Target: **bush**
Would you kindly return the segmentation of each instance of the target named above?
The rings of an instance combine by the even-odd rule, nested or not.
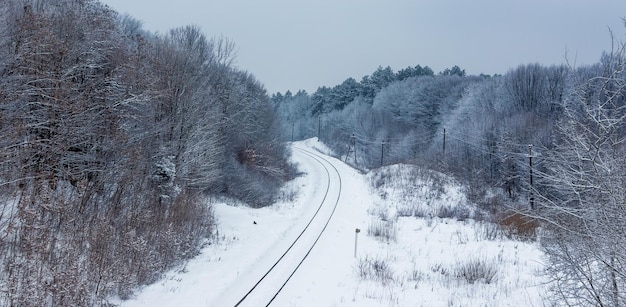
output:
[[[396,215],[399,217],[423,217],[428,215],[421,209],[417,206],[406,204],[404,205],[398,205],[396,210]]]
[[[450,273],[449,270],[440,263],[438,263],[431,266],[431,271],[435,273],[439,273],[444,276],[449,276]]]
[[[456,277],[463,279],[472,285],[476,282],[482,282],[486,284],[490,284],[496,280],[498,270],[496,265],[492,262],[488,262],[487,260],[480,258],[475,258],[463,263],[459,264],[456,268],[454,272]]]
[[[375,280],[383,283],[387,283],[394,280],[393,272],[388,263],[384,259],[374,258],[370,258],[368,255],[364,258],[359,258],[356,269],[358,274],[361,279],[366,280]]]
[[[475,234],[475,240],[488,240],[492,241],[501,238],[505,235],[505,231],[501,225],[488,222],[479,222],[474,226]]]
[[[436,209],[436,216],[440,218],[447,218],[451,219],[455,218],[460,221],[464,221],[471,217],[471,213],[470,209],[459,204],[455,206],[442,206]]]
[[[456,208],[454,208],[446,206],[442,206],[437,209],[436,216],[440,218],[451,218],[455,217],[456,213]]]
[[[522,213],[510,211],[502,213],[497,216],[497,222],[504,230],[505,235],[510,239],[525,240],[535,240],[537,236],[537,230],[540,225],[536,219]]]
[[[372,220],[368,227],[367,234],[375,237],[385,242],[391,242],[391,241],[395,242],[397,238],[397,230],[395,226],[395,222],[392,220],[385,221],[383,220]]]

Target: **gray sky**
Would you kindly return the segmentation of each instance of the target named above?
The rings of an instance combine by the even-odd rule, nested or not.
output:
[[[223,35],[235,42],[238,48],[237,66],[255,75],[271,93],[302,89],[312,94],[320,85],[333,86],[352,76],[359,82],[363,76],[371,74],[378,66],[390,66],[395,71],[418,64],[431,67],[436,73],[457,64],[469,74],[503,74],[520,64],[537,63],[547,65],[564,63],[566,56],[571,64],[581,65],[598,62],[602,51],[611,49],[609,27],[620,41],[626,40],[622,17],[626,17],[626,0],[316,0],[312,1],[290,0],[100,0],[121,13],[127,13],[143,22],[144,28],[150,31],[164,33],[171,28],[191,24],[200,26],[208,37]]]

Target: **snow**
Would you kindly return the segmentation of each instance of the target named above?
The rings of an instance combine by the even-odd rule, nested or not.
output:
[[[10,223],[14,220],[13,218],[17,212],[17,208],[19,201],[19,197],[11,197],[6,199],[0,199],[0,233],[4,234],[8,232],[7,229]]]
[[[385,177],[390,180],[397,174],[396,185],[382,183],[377,189],[370,184],[379,174],[364,175],[336,159],[325,156],[336,168],[341,177],[341,192],[336,210],[320,239],[294,275],[272,302],[272,306],[540,306],[545,286],[539,272],[543,269],[542,256],[535,242],[512,241],[501,237],[487,241],[482,234],[484,224],[468,219],[462,220],[439,218],[427,213],[425,217],[397,216],[398,208],[411,203],[429,201],[430,206],[468,206],[459,185],[452,180],[430,180],[430,175],[416,185],[421,193],[406,194],[397,189],[410,183],[401,181],[409,166],[393,166]],[[291,202],[285,201],[266,208],[256,209],[219,203],[213,204],[219,223],[219,241],[204,248],[201,254],[184,265],[165,274],[161,281],[139,290],[136,297],[128,301],[110,300],[122,306],[233,306],[284,252],[316,211],[327,182],[325,170],[298,150],[294,150],[293,160],[305,174],[289,183],[285,191],[297,191],[297,197]],[[483,280],[470,283],[456,273],[461,266],[472,261],[481,261],[496,270],[495,278],[489,283]],[[314,139],[293,143],[293,147],[327,153],[328,149]],[[266,305],[267,296],[248,297],[248,306]],[[378,229],[388,230],[388,238],[367,235]],[[432,199],[426,199],[434,183],[441,192]],[[265,293],[280,286],[279,277],[274,278]],[[316,221],[313,226],[319,232],[323,225]],[[330,190],[337,189],[337,181],[331,181]],[[299,261],[288,256],[290,262]],[[357,241],[355,258],[355,236]]]

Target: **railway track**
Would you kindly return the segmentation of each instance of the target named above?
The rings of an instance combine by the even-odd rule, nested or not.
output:
[[[322,236],[330,221],[338,205],[341,192],[341,176],[335,166],[322,156],[311,151],[295,147],[293,148],[314,160],[323,167],[327,175],[326,187],[323,198],[315,212],[306,225],[291,244],[273,264],[239,300],[234,306],[268,306],[275,300],[304,262]],[[333,186],[333,180],[330,179],[336,176],[338,186],[336,192]]]

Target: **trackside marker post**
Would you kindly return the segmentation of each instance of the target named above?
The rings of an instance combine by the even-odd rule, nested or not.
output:
[[[357,247],[358,239],[358,235],[360,231],[359,227],[358,229],[357,227],[355,230],[355,240],[354,251],[354,255],[355,259],[357,255]]]

